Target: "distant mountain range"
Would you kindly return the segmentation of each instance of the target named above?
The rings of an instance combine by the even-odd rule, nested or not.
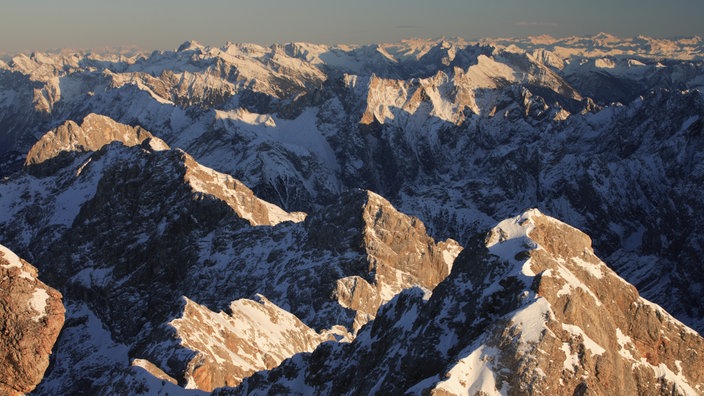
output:
[[[18,256],[38,267],[38,278],[61,293],[66,316],[44,377],[22,384],[0,379],[9,392],[44,394],[290,394],[388,393],[397,394],[701,394],[704,390],[704,260],[704,43],[700,37],[665,40],[642,37],[622,39],[602,33],[593,37],[551,38],[408,40],[393,44],[334,46],[303,43],[276,45],[229,44],[219,49],[188,41],[175,50],[142,55],[74,53],[20,55],[0,64],[0,241],[5,282],[26,282]],[[6,329],[46,326],[43,344],[53,344],[51,330],[61,326],[57,307],[54,320],[0,320]],[[46,354],[26,363],[8,351],[5,367],[24,367],[46,361]],[[16,306],[26,306],[24,294],[7,294]],[[3,350],[21,348],[3,336]]]

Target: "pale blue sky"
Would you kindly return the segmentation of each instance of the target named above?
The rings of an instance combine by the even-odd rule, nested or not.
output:
[[[548,34],[558,37],[606,32],[627,38],[641,34],[659,37],[704,35],[704,0],[600,0],[583,1],[563,0],[375,0],[266,0],[244,1],[208,0],[112,0],[108,3],[97,0],[1,0],[0,27],[0,53],[59,48],[100,48],[108,46],[137,46],[143,49],[173,49],[186,40],[193,39],[205,44],[219,46],[228,41],[266,44],[295,41],[306,41],[322,43],[364,43],[396,41],[403,38],[418,37],[428,38],[459,36],[467,39]]]

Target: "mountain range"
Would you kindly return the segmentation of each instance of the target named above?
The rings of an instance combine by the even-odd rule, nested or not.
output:
[[[44,375],[29,385],[0,381],[18,393],[53,394],[215,394],[315,393],[508,394],[701,394],[704,390],[704,279],[701,256],[704,251],[704,64],[702,39],[619,38],[603,33],[592,37],[487,39],[472,44],[461,39],[421,40],[362,46],[228,44],[219,49],[188,41],[175,50],[133,55],[76,53],[18,55],[0,64],[0,236],[8,282],[24,282],[32,272],[15,264],[31,262],[53,297],[64,307],[29,325],[46,324]],[[17,353],[8,367],[23,367]],[[29,307],[48,309],[30,298]]]

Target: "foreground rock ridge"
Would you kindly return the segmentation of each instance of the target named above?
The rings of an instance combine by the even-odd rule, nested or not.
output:
[[[468,247],[457,260],[451,274],[428,296],[418,289],[409,289],[381,308],[375,320],[363,328],[352,343],[324,343],[311,354],[299,354],[273,370],[257,374],[245,380],[239,388],[218,390],[217,394],[349,394],[388,392],[394,394],[595,394],[699,395],[704,391],[704,339],[660,308],[639,296],[635,288],[619,277],[594,255],[589,236],[534,209],[519,216],[501,222],[474,248]]]
[[[602,33],[591,37],[423,40],[356,46],[291,43],[267,47],[229,43],[219,49],[188,41],[175,50],[146,54],[76,53],[19,55],[0,64],[0,244],[37,266],[42,280],[62,294],[66,318],[47,367],[36,363],[36,375],[47,370],[33,394],[379,393],[490,394],[701,394],[701,334],[704,329],[704,193],[704,43],[701,38],[620,38]],[[13,318],[42,326],[49,314],[38,322],[21,292],[8,294]],[[6,281],[30,293],[29,269],[12,264]],[[47,337],[35,351],[38,360],[52,349]],[[37,376],[12,376],[34,384]]]
[[[48,366],[52,348],[64,323],[64,307],[62,303],[62,295],[56,290],[48,286],[37,278],[37,269],[0,244],[0,319],[0,392],[4,395],[21,395],[31,392],[42,379]]]

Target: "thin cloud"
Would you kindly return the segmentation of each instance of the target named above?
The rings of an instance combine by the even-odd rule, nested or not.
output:
[[[521,21],[516,23],[515,22],[514,26],[521,27],[558,27],[559,25],[560,24],[554,22],[534,21]]]
[[[397,25],[393,27],[396,29],[419,29],[423,27],[419,25],[418,25]]]

